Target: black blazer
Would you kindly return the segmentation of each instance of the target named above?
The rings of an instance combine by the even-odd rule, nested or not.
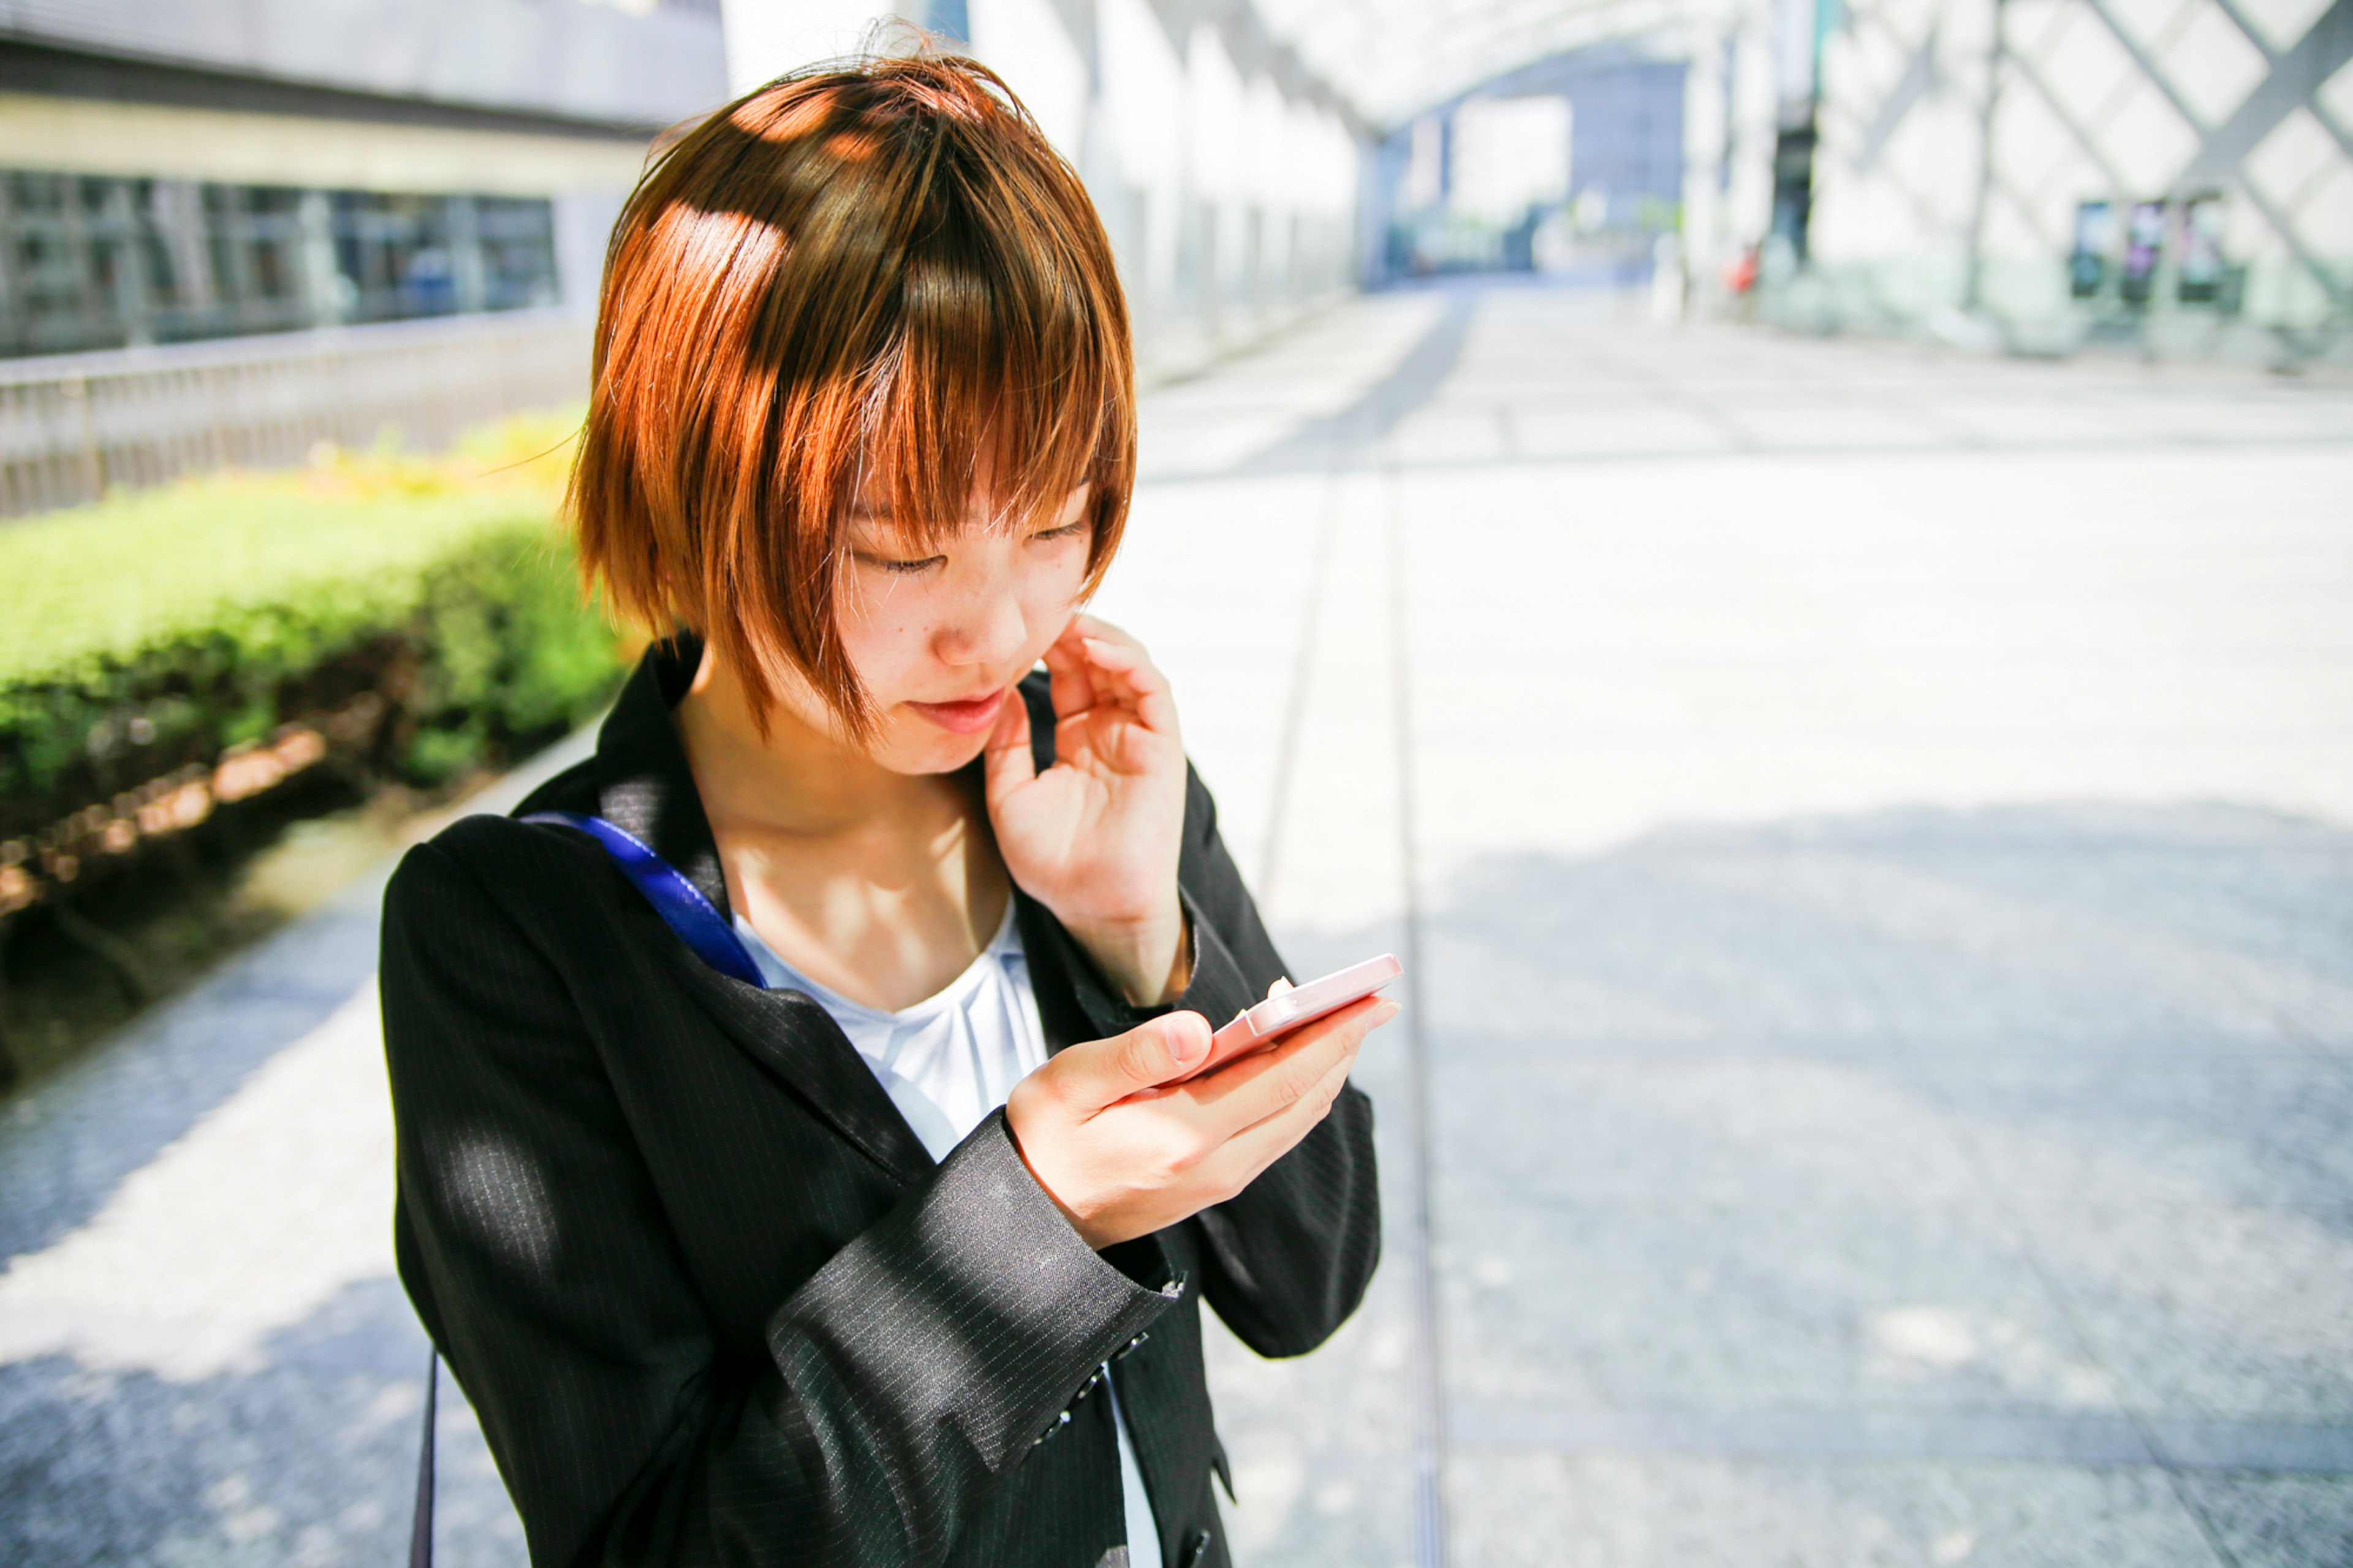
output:
[[[1097,1253],[1085,1246],[1027,1170],[998,1111],[936,1165],[828,1015],[806,994],[743,985],[695,960],[590,838],[573,830],[477,815],[408,853],[385,896],[381,992],[398,1138],[398,1268],[417,1311],[477,1410],[538,1563],[1107,1568],[1126,1555],[1114,1430],[1095,1370],[1112,1358],[1170,1568],[1227,1563],[1209,1475],[1224,1468],[1204,1378],[1198,1301],[1204,1297],[1252,1349],[1279,1357],[1315,1348],[1356,1308],[1377,1261],[1379,1234],[1370,1104],[1351,1087],[1319,1127],[1237,1198],[1159,1234]],[[670,714],[701,651],[686,637],[650,651],[601,730],[598,752],[518,808],[598,813],[644,839],[726,911],[716,853]],[[1190,777],[1179,879],[1196,954],[1191,985],[1177,1004],[1220,1022],[1263,994],[1282,967],[1217,831],[1209,795]],[[1121,1032],[1139,1020],[1042,905],[1015,894],[1049,1048]],[[1041,680],[1024,682],[1043,766],[1054,730]]]

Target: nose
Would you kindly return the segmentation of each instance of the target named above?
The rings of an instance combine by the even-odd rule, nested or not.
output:
[[[952,612],[944,619],[935,635],[934,648],[943,662],[958,667],[997,667],[1015,658],[1028,637],[1021,602],[1012,581],[976,583],[971,592],[959,596]]]

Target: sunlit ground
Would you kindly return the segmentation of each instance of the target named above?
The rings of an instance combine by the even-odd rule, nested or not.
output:
[[[1431,1092],[1427,1151],[1407,1139],[1405,1026],[1388,1031],[1359,1075],[1379,1104],[1394,1222],[1427,1154],[1449,1561],[1475,1565],[2322,1564],[2353,1561],[2353,386],[2106,361],[2046,365],[1645,321],[1606,298],[1502,288],[1388,295],[1328,312],[1268,350],[1152,396],[1132,540],[1100,607],[1141,634],[1169,670],[1227,836],[1301,971],[1391,947],[1410,951]],[[0,1559],[46,1563],[387,1562],[403,1543],[425,1348],[390,1278],[388,1137],[366,983],[374,941],[367,885],[8,1109],[0,1145]],[[1324,1353],[1276,1366],[1218,1339],[1212,1367],[1240,1496],[1229,1521],[1244,1565],[1411,1563],[1415,1237],[1398,1223],[1369,1305]],[[461,1410],[446,1421],[443,1562],[514,1563],[520,1538]]]

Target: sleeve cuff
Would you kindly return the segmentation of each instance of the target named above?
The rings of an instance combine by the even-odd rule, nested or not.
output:
[[[1070,951],[1069,969],[1076,999],[1101,1038],[1114,1036],[1171,1011],[1199,1012],[1215,1029],[1262,998],[1255,994],[1235,958],[1210,923],[1201,917],[1190,893],[1180,888],[1179,895],[1193,958],[1187,988],[1168,1003],[1140,1006],[1128,1003],[1124,994],[1105,982],[1082,946],[1065,931],[1060,937]]]
[[[952,1427],[994,1468],[1009,1461],[1068,1419],[1068,1406],[1102,1364],[1137,1339],[1190,1284],[1181,1279],[1150,1279],[1166,1262],[1161,1249],[1124,1248],[1116,1264],[1089,1247],[1027,1169],[999,1110],[985,1121],[948,1157],[927,1185],[839,1251],[778,1310],[768,1325],[769,1349],[786,1380],[805,1396],[830,1393],[837,1410],[891,1410],[923,1426]],[[887,1448],[895,1436],[878,1430],[865,1436]]]

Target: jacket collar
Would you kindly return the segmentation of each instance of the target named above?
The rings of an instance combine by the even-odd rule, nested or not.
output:
[[[714,840],[676,724],[674,710],[701,663],[702,639],[682,632],[649,648],[600,729],[596,754],[586,769],[586,791],[559,784],[548,793],[602,816],[645,843],[695,886],[723,919],[733,920]],[[708,968],[683,943],[672,942],[663,953],[685,991],[739,1047],[779,1076],[844,1138],[902,1182],[919,1182],[935,1164],[865,1063],[819,1004],[797,992],[760,990]],[[522,810],[541,805],[537,796]]]
[[[585,770],[588,789],[561,778],[518,807],[519,814],[551,806],[591,810],[642,841],[694,885],[723,919],[733,920],[713,836],[676,725],[675,710],[702,661],[702,640],[683,630],[649,648],[599,730],[596,754]],[[689,994],[739,1046],[784,1078],[846,1139],[902,1181],[920,1181],[935,1164],[867,1066],[820,1005],[798,992],[758,990],[708,968],[681,942],[667,954]],[[1051,914],[1016,889],[1014,895],[1035,978],[1057,952]],[[1031,709],[1033,757],[1040,770],[1053,762],[1054,724],[1048,684],[1040,675],[1024,680],[1020,695]]]
[[[600,728],[596,759],[596,814],[636,837],[682,874],[723,918],[733,919],[712,834],[676,724],[675,707],[686,693],[702,658],[702,639],[682,631],[649,647]]]

